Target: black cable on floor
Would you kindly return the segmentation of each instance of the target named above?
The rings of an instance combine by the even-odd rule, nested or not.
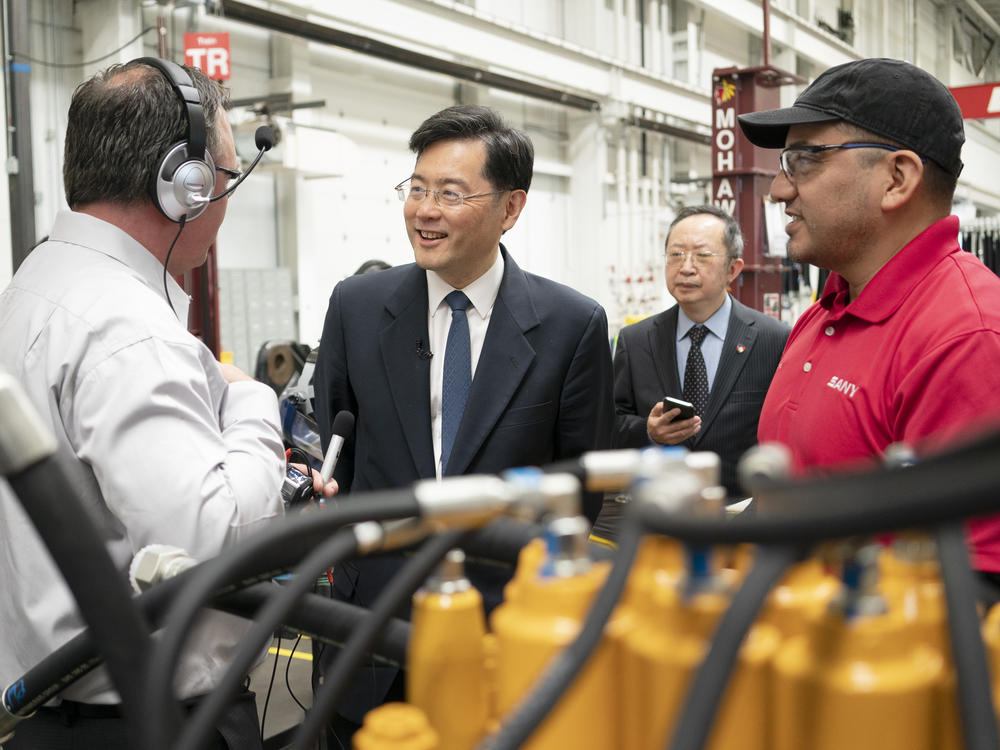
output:
[[[695,674],[690,686],[671,741],[667,741],[664,746],[670,750],[701,750],[705,745],[745,636],[755,621],[772,588],[790,567],[802,557],[804,551],[796,546],[758,548],[755,563],[721,619],[706,657]]]
[[[624,516],[617,552],[607,578],[583,622],[577,638],[548,664],[542,675],[520,701],[514,711],[502,720],[501,729],[492,736],[484,739],[478,747],[482,750],[515,750],[523,745],[554,708],[595,651],[603,636],[605,626],[623,591],[640,541],[642,530],[636,514],[628,513]]]
[[[996,750],[1000,745],[1000,740],[992,700],[992,688],[976,605],[976,578],[971,568],[962,524],[957,521],[939,526],[936,533],[939,559],[947,606],[949,635],[957,674],[958,697],[965,750]]]
[[[306,750],[317,739],[336,709],[349,681],[365,658],[372,643],[384,625],[405,603],[422,584],[449,550],[460,545],[467,531],[462,530],[444,532],[428,540],[416,550],[399,572],[387,584],[373,604],[365,622],[354,631],[334,662],[321,687],[314,696],[313,705],[295,735],[291,747]]]
[[[280,653],[281,641],[281,636],[278,634],[275,650],[275,657],[262,710],[260,724],[260,735],[261,741],[263,744],[265,732],[265,726],[268,708],[276,674],[277,666]]]
[[[290,683],[290,668],[297,649],[304,635],[299,633],[290,651],[284,674],[286,688],[290,696],[297,706],[304,712],[308,710],[304,704],[298,699],[294,692]]]

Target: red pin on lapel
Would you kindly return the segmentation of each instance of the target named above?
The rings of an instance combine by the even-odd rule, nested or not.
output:
[[[738,353],[743,353],[746,349],[745,345],[740,344],[736,346]]]

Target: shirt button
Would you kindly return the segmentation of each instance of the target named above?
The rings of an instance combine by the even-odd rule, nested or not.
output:
[[[833,326],[828,326],[824,331],[827,336],[831,336],[834,335],[835,330]]]
[[[810,362],[806,362],[803,366],[803,371],[807,373],[811,371],[812,367],[812,363]]]

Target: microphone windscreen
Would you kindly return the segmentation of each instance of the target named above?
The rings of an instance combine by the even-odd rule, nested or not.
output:
[[[348,437],[353,431],[355,423],[355,416],[349,411],[343,410],[338,412],[334,419],[331,430],[331,434],[343,437]]]
[[[275,137],[273,129],[269,126],[263,125],[256,129],[255,134],[255,144],[258,149],[262,151],[270,150],[274,145]]]

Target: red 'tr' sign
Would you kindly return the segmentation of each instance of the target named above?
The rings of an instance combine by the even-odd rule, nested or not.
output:
[[[229,32],[207,33],[196,32],[184,34],[185,63],[190,66],[198,68],[209,78],[218,81],[231,79]]]

